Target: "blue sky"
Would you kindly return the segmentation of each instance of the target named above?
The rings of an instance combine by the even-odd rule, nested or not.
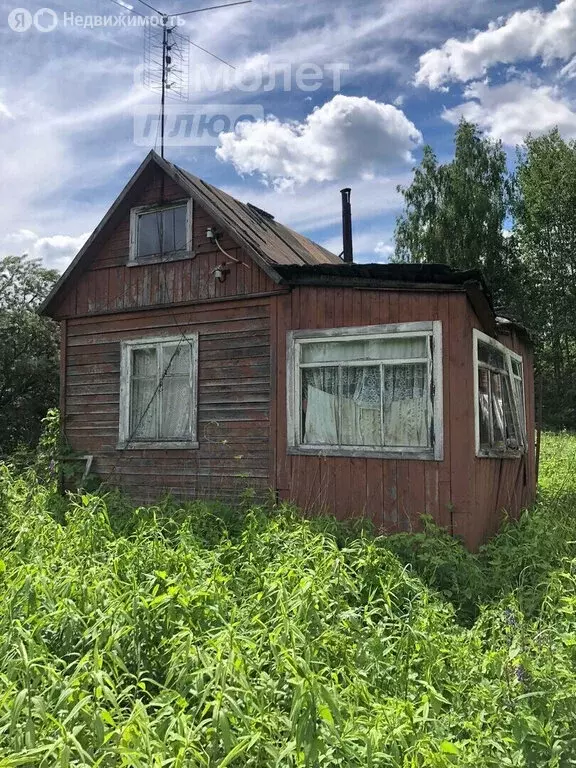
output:
[[[196,48],[190,49],[193,103],[237,108],[256,104],[263,118],[220,136],[217,146],[169,146],[166,158],[263,209],[339,253],[341,249],[339,189],[351,185],[356,259],[360,261],[386,261],[391,253],[395,218],[401,205],[396,185],[408,183],[424,143],[430,143],[442,159],[450,156],[454,125],[462,114],[502,141],[510,154],[528,131],[538,134],[558,125],[565,137],[576,137],[576,0],[536,5],[516,0],[426,0],[256,0],[250,5],[184,17],[179,32],[235,65],[235,85],[226,90],[218,77],[228,69]],[[143,28],[135,26],[90,26],[93,17],[122,15],[122,9],[109,0],[74,0],[73,6],[47,0],[58,22],[52,31],[14,31],[9,24],[16,3],[0,0],[0,137],[3,150],[0,193],[0,254],[29,252],[62,271],[148,151],[134,142],[134,113],[145,105],[156,111],[159,96],[142,85]],[[167,13],[213,4],[209,2],[164,0]],[[312,66],[314,90],[303,91],[296,75],[303,65]],[[86,25],[65,23],[66,12],[87,19]],[[338,90],[334,87],[334,68],[342,73]],[[33,14],[43,5],[20,5]],[[288,90],[280,72],[291,71]],[[138,10],[149,13],[137,0],[129,0]],[[210,88],[203,74],[215,80]]]

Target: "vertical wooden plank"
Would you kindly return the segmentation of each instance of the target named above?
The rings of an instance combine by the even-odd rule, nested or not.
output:
[[[67,320],[65,319],[60,321],[60,386],[59,399],[60,421],[60,429],[62,436],[65,436],[66,408],[66,395],[67,373],[67,345],[68,341],[67,334]]]
[[[289,294],[271,298],[272,303],[276,303],[277,309],[276,319],[277,325],[276,345],[277,349],[277,378],[276,399],[277,417],[276,426],[277,434],[276,438],[277,446],[276,452],[277,458],[277,485],[282,493],[288,491],[289,468],[290,458],[287,454],[287,418],[286,395],[286,339],[287,331],[291,325],[290,315],[291,309],[291,296]]]
[[[268,435],[269,457],[269,481],[275,495],[278,488],[278,457],[276,439],[277,441],[278,403],[278,378],[279,366],[278,353],[279,349],[278,338],[278,304],[277,297],[272,297],[269,307],[270,315],[270,374],[269,427]]]
[[[436,318],[442,322],[442,356],[443,378],[443,423],[442,427],[443,433],[444,457],[438,467],[438,524],[452,532],[452,499],[451,476],[451,455],[452,435],[450,427],[451,401],[451,360],[450,356],[451,340],[450,311],[450,294],[443,293],[437,296],[437,313]]]
[[[477,498],[474,479],[474,416],[472,367],[473,363],[470,313],[465,294],[450,294],[450,373],[447,381],[452,394],[449,427],[454,445],[459,447],[451,454],[451,474],[453,510],[454,534],[467,540],[474,517],[473,509]]]
[[[383,524],[383,511],[384,505],[383,482],[383,474],[381,465],[387,460],[375,458],[366,459],[366,511],[374,526],[377,531],[381,531]]]

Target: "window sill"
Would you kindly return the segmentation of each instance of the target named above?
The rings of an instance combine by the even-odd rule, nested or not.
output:
[[[398,449],[361,447],[356,448],[335,446],[289,446],[287,451],[289,455],[307,455],[325,458],[326,457],[371,458],[397,460],[441,461],[444,457],[439,450],[435,456],[435,450],[431,448]]]
[[[119,442],[116,447],[117,450],[182,450],[199,449],[199,443],[194,441],[132,441],[129,443],[123,442]]]
[[[195,251],[187,251],[185,252],[178,252],[178,254],[173,256],[168,255],[162,258],[156,257],[128,260],[126,266],[131,267],[145,266],[176,262],[195,258],[196,254]]]
[[[517,459],[521,458],[525,455],[526,451],[524,450],[509,450],[505,451],[489,450],[476,450],[476,458],[485,458],[508,459]]]

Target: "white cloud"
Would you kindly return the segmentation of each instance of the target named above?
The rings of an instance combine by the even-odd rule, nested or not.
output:
[[[375,245],[374,252],[380,255],[382,261],[388,262],[393,255],[395,250],[394,244],[381,240]]]
[[[80,249],[89,236],[88,231],[76,237],[65,235],[55,235],[41,237],[31,230],[22,229],[15,232],[10,233],[0,240],[0,255],[21,255],[25,253],[34,258],[39,258],[45,266],[63,272],[70,262]]]
[[[396,107],[366,98],[337,95],[333,99],[314,111],[301,123],[290,121],[282,122],[274,117],[252,123],[248,122],[240,123],[235,132],[222,134],[216,154],[222,160],[232,163],[238,172],[246,174],[259,173],[267,181],[273,180],[277,186],[283,187],[291,183],[301,184],[312,181],[322,182],[338,179],[368,177],[398,164],[410,162],[412,158],[411,151],[422,139],[421,134],[410,120]]]
[[[483,76],[490,67],[499,63],[511,63],[538,58],[546,65],[558,60],[568,60],[576,51],[576,0],[563,0],[553,10],[547,13],[537,8],[514,13],[508,18],[490,24],[486,30],[478,32],[467,40],[448,39],[440,48],[432,49],[420,56],[419,67],[415,77],[416,84],[425,85],[432,89],[440,88],[450,81],[466,82]]]
[[[576,113],[567,99],[563,96],[558,88],[546,85],[532,85],[525,80],[515,80],[496,87],[483,82],[471,83],[465,90],[466,101],[453,109],[445,110],[443,117],[450,122],[456,125],[461,117],[478,124],[481,128],[495,138],[500,139],[506,144],[513,145],[521,143],[528,133],[540,135],[557,126],[563,135],[569,137],[576,136]]]

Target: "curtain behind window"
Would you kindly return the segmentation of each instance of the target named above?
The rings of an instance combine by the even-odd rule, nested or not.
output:
[[[384,365],[345,365],[302,369],[302,386],[303,442],[308,444],[327,445],[414,447],[429,445],[428,379],[426,363],[389,363]],[[425,338],[386,339],[317,343],[303,345],[302,362],[370,360],[408,360],[427,356]]]
[[[184,439],[190,436],[191,410],[190,384],[191,352],[189,344],[164,344],[153,347],[135,348],[132,353],[131,435],[141,439]],[[160,354],[160,370],[157,362]]]

